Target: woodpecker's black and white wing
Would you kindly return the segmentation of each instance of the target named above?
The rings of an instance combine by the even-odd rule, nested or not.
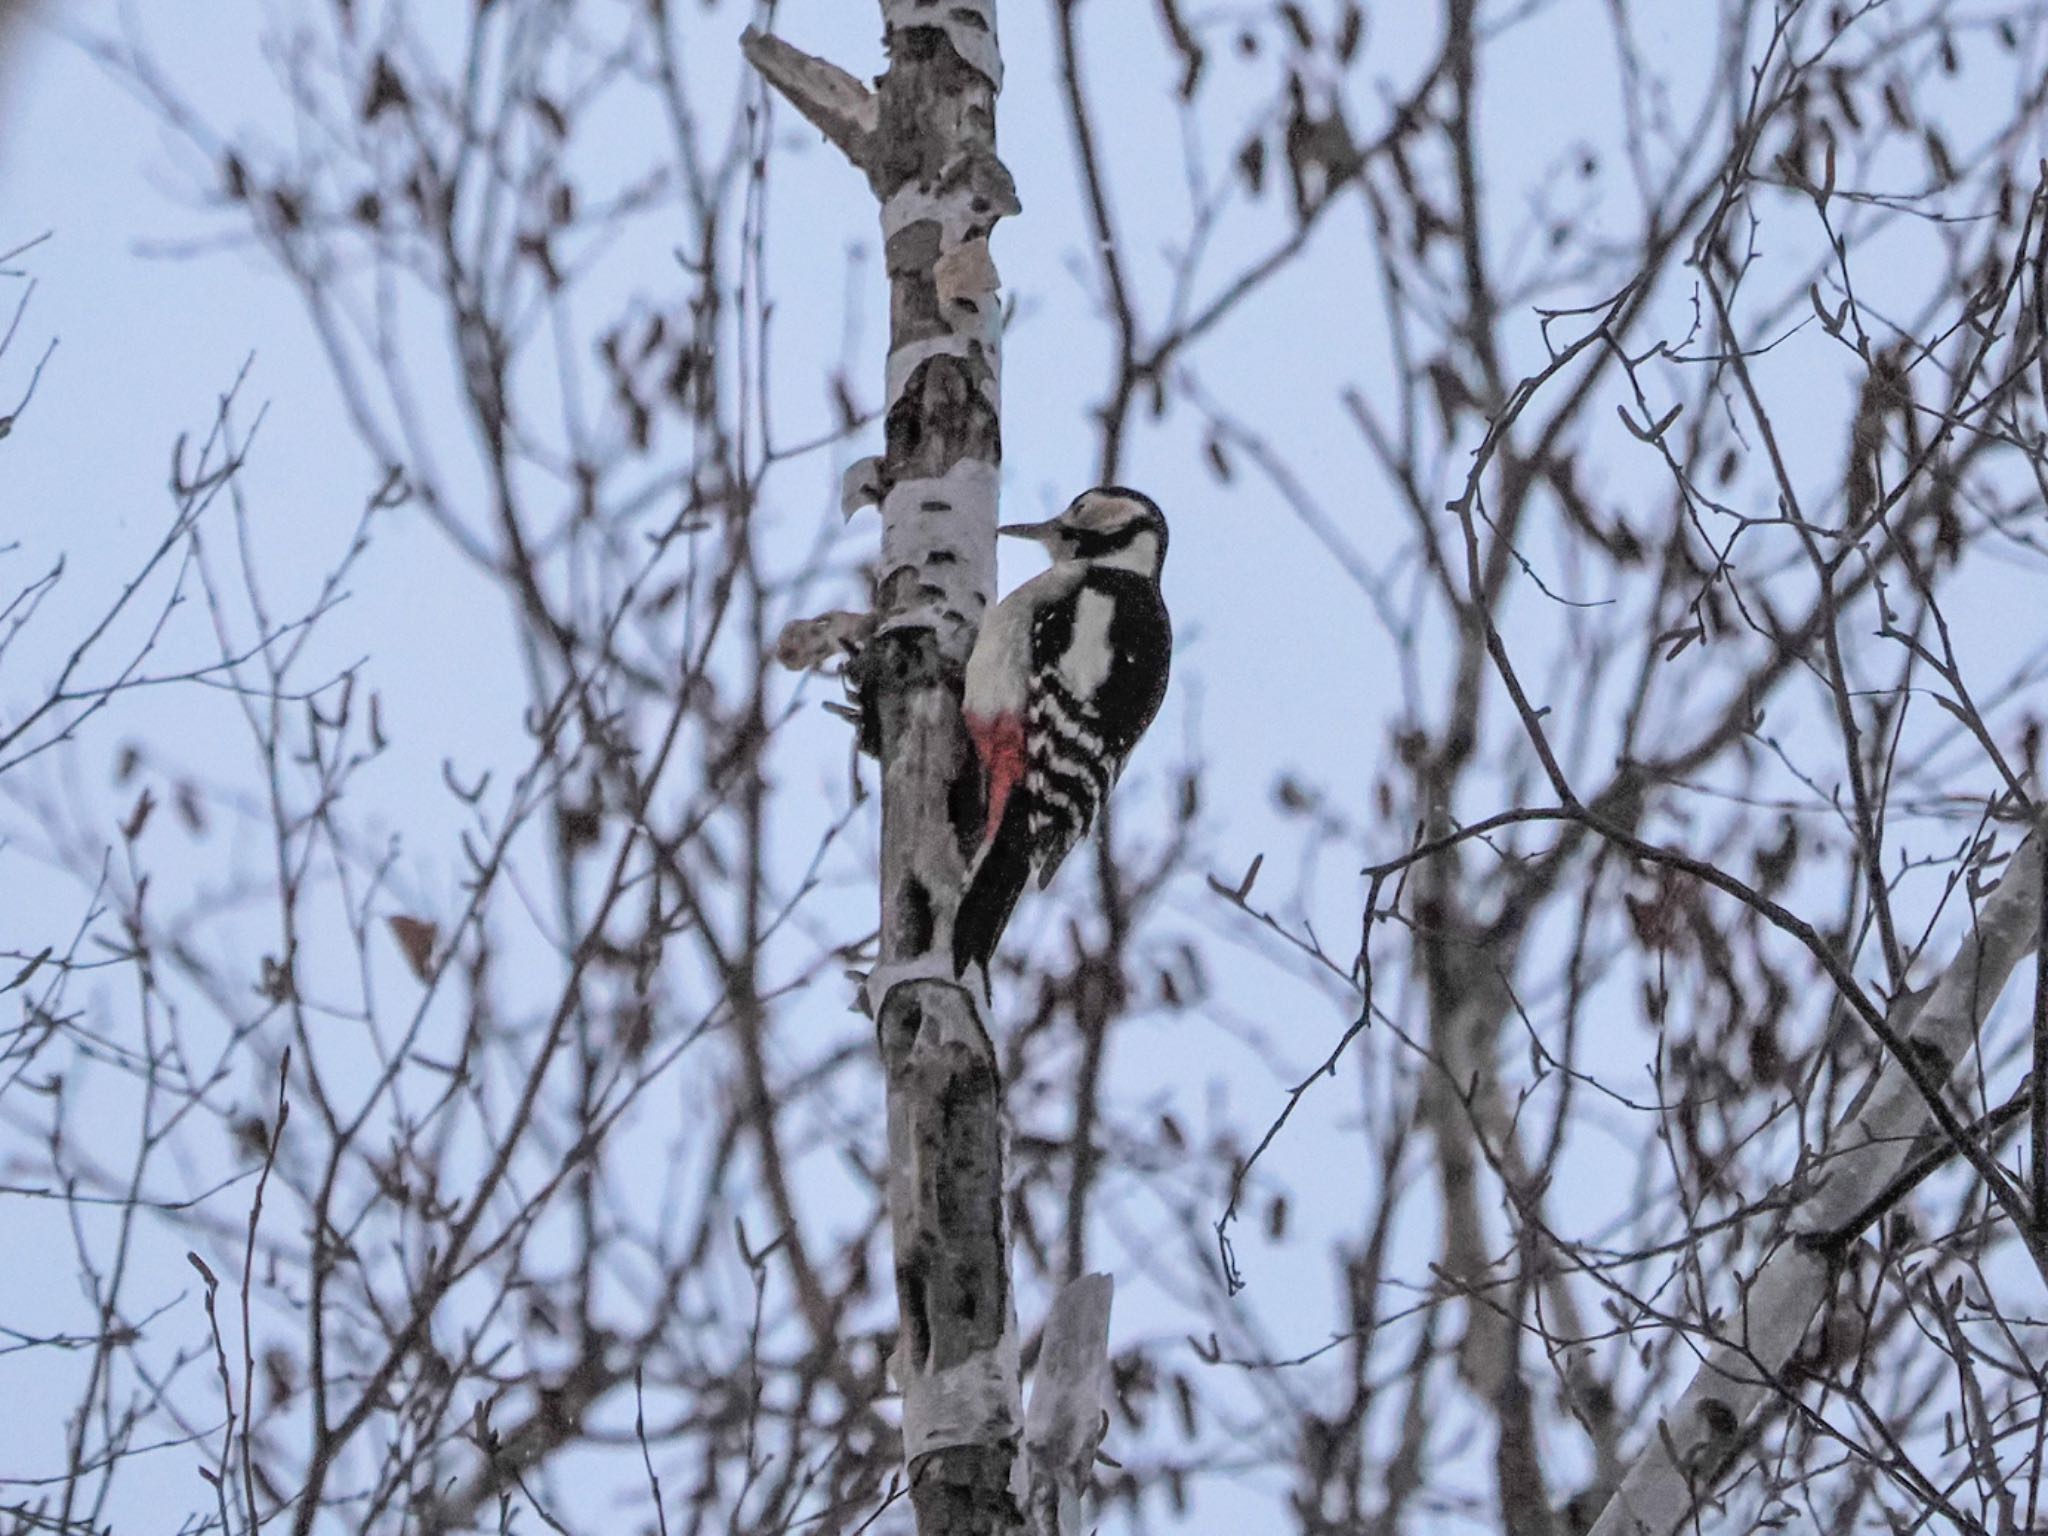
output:
[[[952,930],[955,973],[978,965],[984,974],[1023,888],[1035,873],[1040,887],[1048,885],[1073,845],[1088,831],[1135,745],[1161,706],[1167,685],[1172,635],[1159,583],[1168,534],[1162,514],[1148,498],[1123,487],[1100,487],[1077,498],[1058,519],[1000,530],[1045,544],[1055,557],[1053,567],[1013,592],[987,618],[965,669],[962,715],[979,760],[984,794],[983,839],[971,862]]]
[[[1033,622],[1023,798],[1031,860],[1041,890],[1048,885],[1073,845],[1087,832],[1136,743],[1155,716],[1166,692],[1171,650],[1170,623],[1156,583],[1134,573],[1112,568],[1092,568],[1067,598],[1040,609]]]

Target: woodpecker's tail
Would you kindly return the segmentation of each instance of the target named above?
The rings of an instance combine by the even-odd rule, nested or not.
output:
[[[971,868],[953,928],[953,955],[956,975],[964,975],[970,964],[979,964],[985,972],[1032,870],[1025,796],[1012,795],[996,835],[981,849]]]

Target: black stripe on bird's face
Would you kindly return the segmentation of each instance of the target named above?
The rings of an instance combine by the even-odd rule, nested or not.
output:
[[[1096,559],[1129,547],[1141,535],[1152,533],[1164,544],[1163,527],[1157,528],[1143,519],[1135,519],[1119,527],[1103,532],[1087,529],[1071,530],[1068,535],[1069,544],[1075,556],[1082,559]]]

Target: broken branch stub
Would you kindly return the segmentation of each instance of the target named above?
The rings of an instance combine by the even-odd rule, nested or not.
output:
[[[857,166],[866,166],[879,115],[875,96],[852,75],[775,37],[750,27],[742,34],[741,47],[748,60],[773,86]]]
[[[1025,1450],[1028,1465],[1027,1526],[1031,1536],[1062,1536],[1083,1531],[1081,1504],[1102,1434],[1109,1373],[1107,1340],[1113,1287],[1111,1276],[1096,1273],[1069,1282],[1055,1297],[1047,1315],[1026,1419]]]

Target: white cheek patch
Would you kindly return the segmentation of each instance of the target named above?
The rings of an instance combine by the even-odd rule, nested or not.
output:
[[[1126,570],[1149,577],[1155,573],[1159,562],[1157,537],[1148,531],[1136,534],[1128,545],[1097,560],[1095,564],[1101,567]]]
[[[1085,700],[1095,697],[1109,676],[1114,660],[1109,631],[1116,606],[1106,594],[1084,588],[1077,597],[1072,643],[1061,659],[1060,670],[1062,684],[1073,698]]]

